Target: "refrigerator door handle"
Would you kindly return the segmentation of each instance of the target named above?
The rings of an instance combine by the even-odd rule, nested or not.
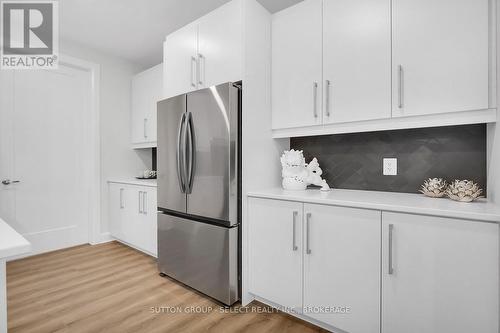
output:
[[[192,191],[194,174],[195,166],[195,140],[193,118],[192,113],[188,112],[186,123],[186,130],[185,134],[186,138],[186,148],[188,152],[186,155],[186,180],[187,184],[186,187],[186,191],[189,195]]]
[[[186,193],[186,188],[184,179],[185,159],[185,145],[183,144],[184,138],[183,134],[186,117],[186,113],[183,113],[182,117],[181,117],[178,129],[177,144],[176,155],[177,169],[177,173],[180,189],[182,193]]]

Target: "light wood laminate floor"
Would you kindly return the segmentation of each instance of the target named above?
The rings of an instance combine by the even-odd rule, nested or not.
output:
[[[208,298],[174,281],[159,276],[154,259],[117,242],[113,242],[94,246],[85,245],[31,257],[7,263],[8,317],[9,333],[24,332],[123,332],[259,332],[320,332],[320,329],[285,314],[271,311],[271,309],[255,302],[248,308],[233,308],[231,313],[220,312],[220,305]],[[194,311],[204,311],[209,313],[185,313]]]

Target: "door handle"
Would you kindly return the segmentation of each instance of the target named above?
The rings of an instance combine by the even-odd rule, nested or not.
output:
[[[185,133],[186,139],[186,151],[187,149],[185,166],[186,170],[186,193],[189,194],[192,192],[194,172],[195,168],[196,158],[195,148],[196,150],[195,139],[194,126],[192,113],[190,111],[187,116],[186,123],[186,129]]]
[[[195,56],[191,56],[191,85],[192,87],[196,87],[197,73],[196,75],[197,67],[197,61]]]
[[[184,139],[183,133],[186,117],[186,113],[183,113],[181,117],[178,129],[177,144],[176,154],[177,168],[177,172],[178,180],[181,192],[182,193],[186,193],[186,188],[184,180],[184,166],[185,154],[184,150],[185,146],[183,143],[183,137]]]
[[[19,180],[12,180],[12,181],[8,179],[6,179],[2,181],[3,186],[4,185],[8,185],[17,183],[21,183],[20,182]]]
[[[142,214],[143,213],[142,209],[141,205],[142,207],[142,193],[144,192],[140,191],[139,190],[138,197],[138,210],[139,214]]]
[[[325,83],[325,112],[327,117],[330,117],[330,88],[331,82],[330,80],[326,80]]]
[[[144,138],[147,139],[148,135],[147,134],[147,118],[144,118],[143,129]]]
[[[393,264],[393,232],[394,226],[393,224],[389,224],[388,227],[388,274],[391,275],[394,273]]]
[[[122,209],[124,208],[123,199],[123,195],[124,189],[122,188],[120,188],[120,208]]]
[[[311,254],[310,243],[310,225],[311,213],[307,213],[306,218],[306,252],[307,254]]]
[[[299,212],[295,211],[293,213],[293,228],[292,245],[292,249],[293,251],[297,251],[298,248],[296,244],[296,219],[298,215],[298,213]]]
[[[317,100],[318,84],[317,82],[313,82],[313,114],[316,119],[318,117],[317,108]]]
[[[198,53],[198,83],[201,85],[205,84],[204,83],[204,79],[205,61],[205,57],[200,53]],[[202,66],[202,62],[203,64],[203,69]],[[203,80],[202,78],[203,75]]]
[[[147,192],[142,192],[142,200],[143,204],[142,209],[143,214],[146,215],[148,214],[147,207]]]
[[[398,68],[399,83],[398,106],[400,109],[404,108],[404,69],[402,65],[399,65]]]

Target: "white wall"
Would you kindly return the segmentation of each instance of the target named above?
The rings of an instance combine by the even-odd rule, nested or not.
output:
[[[107,181],[111,178],[135,176],[139,171],[151,167],[151,150],[147,149],[135,151],[131,149],[131,80],[133,75],[140,71],[140,67],[123,59],[105,54],[68,41],[61,41],[60,52],[73,57],[99,64],[101,76],[100,85],[100,116],[101,150],[100,154],[101,158],[101,233],[105,234],[108,230],[108,196]]]

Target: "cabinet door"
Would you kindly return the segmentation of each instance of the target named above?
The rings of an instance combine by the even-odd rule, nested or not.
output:
[[[163,64],[160,64],[135,76],[132,81],[132,144],[145,143],[156,143],[157,139],[156,129],[157,119],[156,103],[162,98],[163,92]]]
[[[274,14],[272,20],[272,129],[279,129],[314,125],[322,123],[322,31],[322,0],[306,0],[294,6]]]
[[[198,40],[198,25],[194,23],[184,27],[168,36],[164,44],[164,94],[166,98],[175,96],[192,91],[196,89],[196,71]]]
[[[359,332],[380,332],[380,267],[381,245],[381,213],[378,211],[307,204],[304,207],[304,236],[305,242],[304,249],[304,314],[326,323],[342,330],[354,333]]]
[[[242,55],[242,20],[241,1],[237,0],[233,0],[213,11],[199,20],[198,59],[199,72],[198,83],[198,88],[208,87],[228,82],[235,82],[243,79],[242,74],[242,64],[243,60]]]
[[[249,198],[249,237],[250,284],[250,292],[256,295],[283,306],[300,311],[302,306],[302,214],[303,204],[294,202]]]
[[[402,332],[415,333],[441,333],[445,332],[462,333],[478,332],[485,333],[498,333],[498,290],[499,250],[498,245],[499,233],[498,224],[492,224],[452,219],[383,212],[383,221],[382,288],[383,292],[382,329],[383,333],[398,333]]]
[[[124,207],[124,188],[121,184],[117,184],[111,183],[108,187],[108,208],[109,224],[109,228],[111,236],[120,239],[122,238],[121,222],[122,216],[122,211]]]
[[[133,216],[135,207],[134,192],[130,186],[123,184],[113,183],[109,185],[109,225],[111,236],[117,239],[127,242],[131,241],[131,236],[133,232],[131,228],[131,224],[133,221]]]
[[[157,256],[157,201],[156,194],[157,192],[155,188],[144,187],[142,190],[142,205],[139,228],[137,231],[137,246],[152,255]]]
[[[409,116],[471,110],[488,109],[489,25],[489,0],[393,0],[393,116]]]
[[[391,117],[391,0],[324,0],[323,45],[324,112],[323,116],[324,123],[334,123],[386,118]]]

